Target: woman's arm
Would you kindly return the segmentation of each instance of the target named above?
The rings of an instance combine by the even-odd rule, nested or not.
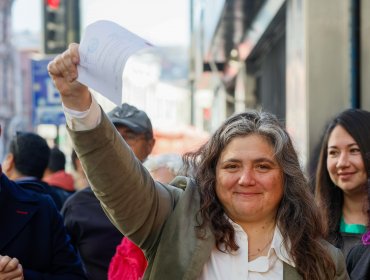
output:
[[[69,129],[70,136],[95,194],[100,201],[104,210],[115,226],[126,236],[138,244],[142,249],[146,249],[150,248],[158,237],[163,226],[166,220],[171,213],[178,197],[182,190],[178,189],[174,190],[169,190],[161,184],[154,182],[150,175],[135,156],[132,151],[122,138],[104,113],[103,111],[101,123],[94,129],[85,131],[73,131]]]

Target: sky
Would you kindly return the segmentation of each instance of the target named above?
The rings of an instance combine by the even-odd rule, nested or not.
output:
[[[80,0],[81,10],[82,18],[81,16],[82,35],[85,27],[89,24],[99,19],[111,20],[158,46],[187,45],[189,41],[189,0]],[[14,32],[28,30],[34,32],[40,32],[42,24],[42,4],[44,0],[14,0],[12,11],[12,27]]]

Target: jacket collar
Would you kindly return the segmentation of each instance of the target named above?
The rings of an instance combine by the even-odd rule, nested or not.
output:
[[[283,279],[286,280],[298,280],[303,279],[301,275],[299,274],[295,268],[285,262],[283,264]]]
[[[204,239],[196,238],[196,245],[193,251],[192,258],[191,258],[183,279],[194,279],[199,273],[203,268],[205,263],[209,260],[212,250],[215,245],[215,240],[214,236],[209,227],[205,228],[205,234]]]
[[[10,180],[3,174],[0,177],[0,186],[1,190],[0,197],[0,228],[5,230],[0,230],[0,251],[10,242],[14,239],[17,235],[26,225],[37,211],[39,207],[37,196],[32,196],[20,188],[17,184]]]
[[[211,231],[211,229],[207,227],[205,237],[204,239],[197,239],[196,246],[193,251],[192,257],[189,263],[188,269],[185,273],[183,279],[193,279],[198,276],[200,271],[202,271],[204,265],[208,260],[213,249],[215,245],[215,240],[214,236]],[[298,280],[303,279],[299,274],[296,269],[296,268],[291,265],[289,261],[287,262],[283,261],[283,280]]]

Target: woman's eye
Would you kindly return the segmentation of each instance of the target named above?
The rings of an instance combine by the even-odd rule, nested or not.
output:
[[[360,149],[358,148],[353,148],[349,151],[353,154],[357,154],[360,153]]]
[[[225,168],[228,169],[233,169],[237,168],[237,165],[235,164],[228,164],[230,165],[226,165]]]
[[[268,165],[262,164],[260,164],[255,167],[259,170],[265,171],[270,169],[270,166]]]
[[[329,150],[328,155],[332,157],[334,157],[338,155],[339,154],[338,151],[333,150]]]

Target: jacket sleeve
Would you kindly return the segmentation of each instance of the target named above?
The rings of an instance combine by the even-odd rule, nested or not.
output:
[[[333,247],[335,251],[335,252],[333,255],[333,259],[336,266],[336,278],[334,279],[341,280],[348,280],[350,279],[348,274],[347,271],[346,266],[345,259],[340,249]]]
[[[43,279],[52,280],[63,280],[67,279],[72,280],[78,280],[87,279],[80,259],[71,244],[70,239],[64,227],[62,217],[52,203],[46,199],[45,199],[41,208],[40,211],[48,211],[51,219],[51,224],[52,244],[49,244],[52,256],[49,265],[48,272],[45,272],[28,269],[24,269],[24,279],[37,280]]]
[[[166,220],[171,213],[182,190],[155,182],[136,157],[104,113],[103,111],[101,123],[95,128],[87,131],[73,131],[68,128],[74,147],[90,182],[92,189],[99,200],[104,210],[114,225],[126,236],[140,246],[144,250],[152,248],[157,239]]]

